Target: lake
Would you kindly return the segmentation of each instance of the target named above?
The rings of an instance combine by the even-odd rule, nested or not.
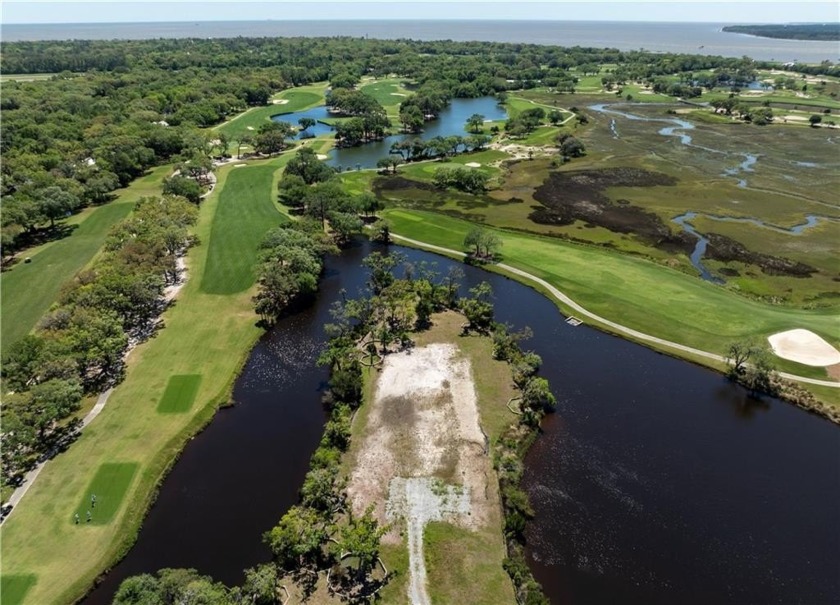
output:
[[[484,115],[486,120],[507,120],[507,110],[492,97],[483,97],[470,99],[453,99],[447,108],[441,111],[437,119],[426,122],[423,133],[419,136],[426,140],[439,136],[443,137],[456,135],[467,136],[466,121],[473,114]],[[380,141],[375,141],[352,147],[335,148],[329,151],[326,163],[334,167],[343,169],[374,168],[378,160],[389,156],[391,147],[394,143],[407,138],[417,138],[418,135],[400,135],[389,136]],[[337,117],[329,113],[324,105],[303,111],[276,115],[271,118],[277,121],[286,121],[297,127],[298,120],[305,117],[320,120]],[[320,122],[306,131],[312,134],[319,135],[328,133],[332,130],[329,125]]]
[[[605,48],[615,48],[623,51],[644,49],[650,51],[738,57],[747,56],[759,60],[792,61],[818,63],[824,60],[837,61],[840,57],[840,45],[836,42],[771,39],[723,32],[722,27],[735,23],[694,23],[522,20],[508,21],[486,20],[463,21],[455,20],[401,20],[289,21],[268,19],[261,21],[201,21],[187,22],[60,24],[3,24],[2,35],[4,41],[86,39],[221,38],[242,36],[257,37],[308,37],[341,36],[395,39],[482,41]]]
[[[550,300],[515,281],[465,266],[464,288],[488,280],[494,289],[497,318],[518,328],[529,324],[535,336],[525,344],[544,358],[542,374],[550,380],[559,405],[526,459],[525,485],[537,514],[527,531],[531,566],[555,605],[628,604],[830,603],[840,592],[837,564],[840,541],[836,505],[840,498],[840,430],[829,422],[772,398],[757,403],[719,374],[584,326],[570,327]],[[328,375],[313,362],[325,340],[322,326],[343,289],[352,297],[367,277],[359,262],[376,245],[358,242],[340,257],[329,257],[316,304],[279,322],[256,346],[234,388],[235,407],[221,411],[205,431],[190,442],[164,483],[131,552],[84,602],[88,605],[107,604],[122,578],[167,567],[193,567],[229,584],[243,582],[242,569],[269,560],[270,554],[260,538],[296,500],[309,457],[318,442],[324,420],[320,400]],[[392,245],[412,262],[435,262],[444,274],[452,260]]]

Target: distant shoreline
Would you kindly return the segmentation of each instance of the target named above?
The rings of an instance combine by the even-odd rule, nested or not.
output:
[[[727,33],[734,33],[769,39],[829,42],[840,41],[840,23],[822,23],[818,24],[791,24],[769,25],[746,25],[724,26],[721,31]]]
[[[740,58],[746,56],[759,61],[797,62],[818,64],[826,60],[837,62],[840,58],[840,50],[834,41],[796,41],[731,35],[721,30],[732,22],[686,23],[662,22],[445,20],[332,20],[288,21],[267,19],[258,21],[214,21],[70,24],[3,24],[2,31],[3,42],[75,40],[134,40],[168,38],[194,38],[199,39],[248,37],[259,38],[296,37],[307,38],[340,36],[353,38],[473,41],[529,44],[589,48],[611,48],[626,52],[642,50],[657,52]]]

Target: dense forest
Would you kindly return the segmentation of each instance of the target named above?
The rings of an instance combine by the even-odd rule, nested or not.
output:
[[[695,55],[669,55],[645,52],[478,42],[370,40],[348,38],[294,39],[237,38],[204,40],[82,41],[1,43],[0,52],[3,74],[55,73],[46,80],[4,82],[0,104],[3,113],[2,150],[2,248],[5,255],[36,242],[55,220],[88,204],[106,203],[115,189],[125,185],[152,166],[212,153],[220,141],[204,130],[248,108],[267,104],[272,94],[287,87],[328,80],[334,87],[331,102],[357,118],[342,126],[339,141],[349,145],[380,135],[387,124],[380,110],[357,106],[362,96],[351,91],[362,75],[383,76],[396,73],[416,82],[416,94],[406,100],[399,119],[406,131],[415,131],[424,114],[438,112],[452,97],[470,98],[541,85],[572,92],[579,76],[598,72],[600,63],[617,64],[611,76],[614,81],[640,80],[653,83],[662,76],[712,69],[715,76],[693,86],[729,86],[751,81],[762,64],[751,60]],[[838,75],[839,67],[826,63],[819,66],[797,66],[798,71]],[[283,133],[266,132],[258,149],[276,150]]]
[[[738,33],[762,37],[784,39],[805,40],[840,41],[840,23],[821,23],[819,24],[783,24],[727,26],[723,28],[724,32]]]

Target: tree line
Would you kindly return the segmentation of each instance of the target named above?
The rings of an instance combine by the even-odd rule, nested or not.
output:
[[[164,289],[178,280],[177,258],[191,242],[188,229],[197,219],[197,207],[182,198],[165,196],[146,198],[139,201],[131,217],[116,225],[106,240],[104,251],[92,268],[81,272],[62,288],[58,301],[39,324],[35,332],[12,345],[2,364],[3,389],[7,392],[2,407],[2,481],[8,485],[16,485],[25,473],[40,461],[67,446],[77,436],[80,421],[75,415],[85,394],[94,394],[121,380],[125,354],[130,343],[145,339],[156,329],[159,315],[165,307]]]
[[[209,155],[215,136],[200,132],[250,107],[268,104],[271,94],[288,87],[320,81],[332,81],[331,104],[353,118],[339,127],[339,144],[355,144],[383,136],[390,124],[377,101],[352,89],[365,76],[382,77],[396,73],[417,83],[413,95],[401,104],[399,118],[403,131],[417,133],[455,97],[476,97],[540,85],[572,91],[577,77],[605,63],[617,65],[612,75],[618,83],[715,69],[715,82],[740,83],[766,64],[745,58],[732,58],[481,42],[292,38],[288,39],[238,38],[208,40],[56,41],[0,43],[3,73],[56,73],[49,81],[5,81],[2,99],[3,124],[0,194],[4,206],[0,236],[6,254],[36,242],[46,234],[43,227],[87,204],[107,202],[115,189],[126,185],[149,168],[200,150]],[[274,154],[286,148],[289,131],[280,127],[255,133],[253,142],[259,153]],[[526,134],[535,123],[529,109],[507,126],[512,135]],[[792,67],[802,73],[836,75],[840,72],[834,64]],[[689,86],[679,84],[682,95],[703,84],[701,76]]]

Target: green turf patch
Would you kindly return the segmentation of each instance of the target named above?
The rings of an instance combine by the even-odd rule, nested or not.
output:
[[[105,525],[113,519],[119,509],[126,492],[139,467],[138,463],[105,463],[100,466],[96,474],[83,495],[80,503],[74,513],[79,515],[79,527],[87,524],[94,525]],[[87,511],[91,512],[91,521],[87,521]],[[95,494],[96,500],[92,507],[91,499]],[[70,522],[75,524],[75,517],[71,515]]]
[[[255,271],[259,244],[268,230],[282,223],[285,219],[275,208],[272,199],[272,183],[276,166],[268,165],[237,168],[228,175],[226,184],[220,194],[217,211],[213,219],[207,261],[202,277],[201,286],[202,291],[213,294],[233,294],[247,290],[255,283],[256,275]]]
[[[184,413],[189,411],[196,397],[202,376],[198,374],[190,375],[175,375],[170,378],[164,393],[159,403],[157,410],[160,413]]]
[[[37,580],[37,576],[30,574],[17,574],[15,575],[4,575],[0,576],[0,601],[5,605],[17,605],[23,602],[24,598],[27,593],[35,584]]]

